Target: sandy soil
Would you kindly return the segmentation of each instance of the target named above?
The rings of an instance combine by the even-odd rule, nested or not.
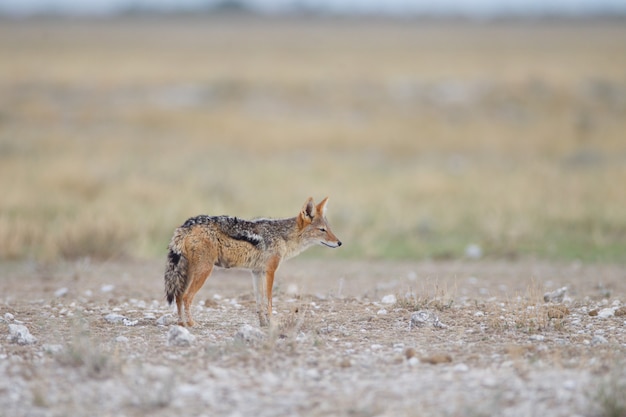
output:
[[[22,263],[0,265],[0,333],[0,407],[7,416],[60,416],[75,415],[128,416],[144,415],[235,416],[337,415],[342,416],[449,416],[610,415],[612,410],[626,409],[624,364],[626,356],[626,271],[620,266],[495,261],[399,263],[301,259],[287,262],[278,273],[273,328],[259,330],[248,272],[217,270],[196,298],[194,314],[199,324],[186,334],[173,325],[173,310],[163,299],[161,262],[81,262],[49,265]],[[543,294],[567,287],[563,299],[545,303]],[[16,332],[19,325],[25,326],[36,341]]]

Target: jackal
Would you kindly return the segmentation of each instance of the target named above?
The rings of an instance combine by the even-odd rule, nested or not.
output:
[[[282,261],[293,257],[317,243],[335,249],[343,244],[332,232],[325,216],[328,196],[316,205],[312,198],[307,199],[299,214],[293,218],[243,220],[236,217],[200,215],[189,219],[176,229],[170,243],[165,273],[165,289],[167,301],[171,304],[176,299],[179,324],[191,326],[195,324],[192,318],[191,305],[194,297],[203,285],[215,266],[225,268],[244,268],[252,272],[257,311],[261,326],[268,326],[272,313],[272,291],[275,273]],[[264,307],[262,299],[265,295],[267,303]]]

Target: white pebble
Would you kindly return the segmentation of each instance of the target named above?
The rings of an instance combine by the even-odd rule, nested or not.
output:
[[[479,259],[483,256],[481,255],[483,254],[482,249],[479,245],[475,244],[471,244],[466,247],[465,252],[465,256],[470,259]]]
[[[54,295],[56,296],[54,297],[61,297],[65,296],[68,292],[69,291],[67,287],[62,287],[55,291]]]
[[[172,326],[168,333],[168,340],[167,344],[170,346],[190,346],[195,340],[195,336],[190,333],[187,329],[181,326]]]
[[[107,315],[103,318],[108,322],[113,323],[118,323],[122,322],[128,319],[124,316],[119,314],[113,313],[111,313]]]
[[[386,294],[383,298],[382,296],[381,302],[384,304],[392,304],[396,303],[397,299],[395,295],[391,294],[387,295]]]
[[[104,284],[106,285],[102,285],[100,289],[101,292],[105,293],[113,291],[115,287],[113,284]]]
[[[7,339],[12,342],[21,345],[28,345],[36,343],[37,339],[31,335],[27,327],[23,325],[15,324],[9,324],[9,335]]]
[[[606,318],[613,317],[615,312],[615,309],[613,308],[605,308],[601,310],[600,310],[597,317],[602,318]]]

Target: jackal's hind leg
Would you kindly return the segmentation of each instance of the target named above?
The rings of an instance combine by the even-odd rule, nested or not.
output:
[[[190,284],[183,296],[183,300],[185,312],[187,319],[187,326],[194,326],[195,323],[192,317],[191,305],[196,294],[204,284],[206,280],[212,272],[213,266],[214,265],[210,264],[207,266],[194,269],[191,276]]]
[[[178,295],[176,297],[176,302],[178,317],[178,325],[182,326],[186,326],[185,325],[183,314],[183,300],[182,296]]]

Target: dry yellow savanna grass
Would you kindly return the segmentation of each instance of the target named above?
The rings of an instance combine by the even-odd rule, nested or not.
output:
[[[295,215],[305,198],[330,196],[329,219],[346,246],[332,256],[411,258],[462,256],[467,244],[478,243],[488,257],[531,256],[620,262],[626,250],[626,197],[622,183],[626,175],[626,28],[611,22],[524,22],[480,24],[455,22],[224,19],[206,18],[133,18],[91,21],[51,20],[4,21],[0,31],[0,258],[161,257],[172,230],[188,217],[199,213],[281,217]]]

